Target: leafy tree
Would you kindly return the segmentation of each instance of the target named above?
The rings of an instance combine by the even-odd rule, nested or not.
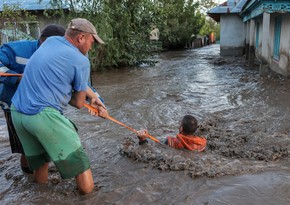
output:
[[[154,6],[151,0],[144,0],[140,1],[136,0],[127,0],[123,1],[119,0],[66,0],[64,3],[70,6],[70,10],[69,14],[65,15],[64,19],[69,20],[76,17],[81,17],[90,20],[95,26],[98,32],[98,35],[105,41],[106,45],[96,45],[90,53],[90,58],[94,68],[100,68],[110,66],[126,66],[136,65],[146,62],[144,63],[154,64],[154,60],[151,60],[154,53],[152,51],[156,50],[156,46],[150,43],[149,36],[152,19],[152,15],[150,12]],[[58,0],[54,0],[53,3],[58,2]]]
[[[200,35],[204,36],[209,34],[213,32],[215,33],[216,40],[217,39],[219,39],[220,33],[220,25],[217,23],[212,19],[208,17],[206,17],[205,20],[205,22],[199,33]],[[218,5],[217,4],[214,0],[202,0],[200,1],[201,9],[205,12],[206,12],[212,8]]]
[[[105,49],[111,53],[110,59],[116,66],[137,65],[144,62],[149,63],[153,63],[151,60],[145,60],[149,58],[153,55],[154,45],[150,44],[149,35],[152,23],[153,23],[153,17],[150,12],[154,6],[150,0],[129,0],[125,1],[117,0],[110,0],[105,2],[103,12],[104,12],[103,16],[107,16],[106,20],[108,25],[106,31],[107,35],[106,33],[108,44]]]
[[[106,45],[100,45],[93,49],[90,56],[93,67],[124,66],[138,65],[142,63],[153,64],[155,63],[153,56],[155,52],[160,50],[160,45],[167,49],[174,48],[183,48],[186,43],[191,40],[193,34],[198,34],[205,21],[205,15],[200,12],[199,2],[192,0],[50,0],[55,4],[65,4],[70,6],[70,13],[62,15],[62,19],[67,21],[72,18],[81,17],[88,19],[96,26],[99,36],[105,41]],[[149,40],[150,31],[156,26],[160,32],[160,44],[156,43]]]
[[[159,2],[157,10],[156,15],[159,19],[160,35],[162,43],[165,48],[184,48],[185,44],[191,40],[192,36],[197,34],[204,23],[204,17],[199,11],[199,3],[196,3],[192,0],[186,1],[188,0],[159,0]]]
[[[214,32],[216,36],[215,35],[216,39],[219,39],[220,29],[220,25],[214,21],[214,20],[210,18],[206,18],[205,23],[201,29],[199,33],[200,35],[204,36],[209,34],[213,32]]]
[[[212,8],[218,5],[215,1],[216,0],[198,0],[198,1],[200,5],[200,9],[202,13],[206,14],[207,11]]]

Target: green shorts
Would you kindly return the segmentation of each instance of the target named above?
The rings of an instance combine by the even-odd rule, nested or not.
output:
[[[76,176],[82,173],[90,168],[90,163],[87,155],[83,149],[77,132],[72,122],[65,117],[58,111],[52,108],[47,108],[35,115],[26,115],[16,111],[15,107],[12,104],[11,110],[13,123],[22,145],[31,170],[39,169],[45,162],[53,161],[61,175],[64,179]]]

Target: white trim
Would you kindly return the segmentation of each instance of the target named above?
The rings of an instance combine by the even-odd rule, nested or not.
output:
[[[16,59],[16,63],[26,65],[26,63],[27,63],[29,59],[16,56],[15,61]]]
[[[4,73],[8,71],[9,69],[7,67],[3,66],[1,67],[0,68],[0,72],[3,72]]]

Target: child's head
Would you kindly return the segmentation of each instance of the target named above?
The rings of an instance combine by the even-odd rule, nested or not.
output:
[[[181,133],[188,135],[193,135],[197,129],[197,122],[196,118],[191,115],[185,115],[182,120],[181,123],[180,127],[179,129]]]

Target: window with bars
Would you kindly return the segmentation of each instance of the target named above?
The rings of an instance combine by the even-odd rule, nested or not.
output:
[[[4,22],[4,26],[1,30],[1,43],[5,43],[11,41],[26,39],[30,40],[33,39],[38,39],[40,34],[39,23],[36,21],[23,21],[19,22]]]

